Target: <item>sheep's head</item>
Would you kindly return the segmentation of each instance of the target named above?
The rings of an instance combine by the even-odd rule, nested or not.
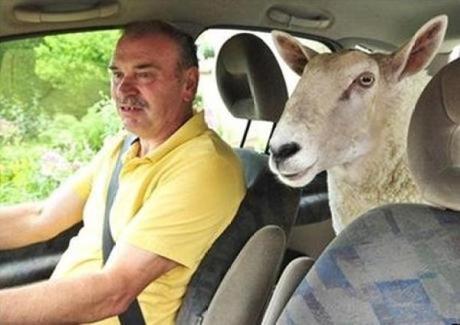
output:
[[[294,38],[288,34],[276,31],[272,33],[275,44],[280,54],[293,71],[301,76],[295,90],[289,99],[270,143],[270,167],[283,182],[291,186],[302,186],[308,184],[319,172],[341,165],[349,164],[369,153],[382,140],[379,136],[384,126],[382,122],[385,112],[379,111],[379,102],[391,99],[398,84],[403,78],[414,74],[423,69],[431,62],[441,43],[447,26],[447,16],[440,16],[431,20],[420,29],[409,42],[390,55],[378,54],[371,55],[358,51],[347,51],[329,54],[319,54],[301,44]]]

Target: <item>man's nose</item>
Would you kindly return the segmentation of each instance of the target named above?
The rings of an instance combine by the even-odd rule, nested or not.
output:
[[[138,90],[135,83],[133,79],[129,77],[124,77],[123,80],[122,78],[116,88],[117,92],[117,95],[123,97],[131,95],[135,95],[138,94]]]

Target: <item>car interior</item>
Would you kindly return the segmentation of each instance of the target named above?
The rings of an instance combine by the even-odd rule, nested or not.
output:
[[[375,1],[361,0],[342,1],[298,0],[211,1],[91,0],[0,0],[0,45],[44,35],[117,29],[130,22],[157,19],[171,23],[197,38],[208,30],[229,28],[240,31],[223,42],[216,56],[212,76],[226,110],[234,118],[244,121],[245,126],[239,145],[233,146],[244,167],[247,193],[234,220],[209,250],[189,284],[176,320],[176,324],[375,324],[460,323],[460,256],[457,249],[460,242],[459,188],[460,146],[458,128],[460,121],[460,5],[457,0],[421,0],[416,3],[396,0]],[[280,182],[268,168],[268,143],[290,94],[279,55],[256,34],[281,29],[301,39],[321,42],[332,52],[355,48],[367,52],[390,52],[406,41],[427,20],[439,14],[448,14],[449,24],[441,49],[427,70],[432,79],[418,100],[410,125],[408,139],[408,159],[414,179],[426,198],[427,204],[404,203],[379,207],[364,214],[337,236],[333,233],[328,202],[327,173],[323,172],[303,188],[290,188]],[[18,249],[0,251],[0,289],[40,281],[49,277],[71,238],[77,234],[83,224],[78,224],[49,241]],[[271,131],[260,152],[251,149],[247,135],[258,121],[269,123]],[[0,100],[0,140],[2,140],[2,104]],[[0,74],[5,67],[0,46]]]

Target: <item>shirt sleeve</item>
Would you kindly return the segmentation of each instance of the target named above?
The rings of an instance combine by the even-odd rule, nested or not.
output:
[[[91,190],[93,177],[94,177],[94,167],[91,163],[85,166],[84,166],[77,171],[68,181],[68,183],[78,195],[81,199],[86,200],[89,196]]]
[[[216,239],[228,225],[233,218],[245,193],[245,188],[241,170],[238,165],[221,158],[195,159],[171,170],[166,173],[150,196],[122,233],[120,239],[122,241],[170,259],[189,268],[195,266]]]

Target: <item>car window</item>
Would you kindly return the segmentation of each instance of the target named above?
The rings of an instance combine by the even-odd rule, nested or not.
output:
[[[458,46],[455,46],[449,56],[449,57],[448,61],[450,62],[455,60],[459,58],[460,56],[460,45],[456,45]]]
[[[220,49],[227,39],[239,33],[250,33],[255,35],[262,39],[269,47],[275,55],[279,63],[286,82],[289,94],[292,92],[299,78],[282,60],[275,48],[269,32],[257,32],[249,30],[221,29],[209,29],[202,33],[197,39],[198,52],[200,57],[200,82],[198,91],[198,95],[200,99],[201,109],[204,109],[206,119],[209,125],[215,130],[229,143],[235,147],[240,146],[247,124],[247,120],[243,119],[234,118],[226,108],[221,98],[217,88],[215,73],[215,64],[217,55]],[[273,127],[273,123],[264,121],[252,121],[250,128],[249,128],[244,147],[251,148],[257,151],[261,152],[265,151],[270,134]],[[304,38],[297,38],[304,44],[312,48],[321,53],[331,51],[326,45],[318,41]]]
[[[0,203],[10,203],[46,197],[58,184],[91,158],[100,147],[105,137],[118,131],[121,126],[109,98],[109,78],[107,67],[115,41],[119,35],[118,31],[93,32],[65,34],[5,42],[0,43]]]
[[[0,43],[0,202],[4,204],[44,198],[61,182],[89,160],[101,147],[105,138],[119,131],[121,126],[115,109],[109,97],[110,80],[107,68],[119,30],[71,33],[38,37]],[[251,31],[212,29],[203,33],[197,40],[200,63],[200,85],[195,104],[195,110],[205,110],[207,123],[235,148],[239,146],[246,127],[247,120],[233,118],[225,107],[218,92],[214,73],[215,59],[220,48],[227,39],[237,33]],[[272,127],[272,123],[253,121],[247,135],[245,146],[264,152]],[[280,61],[290,92],[299,78]],[[266,42],[275,53],[269,33],[253,32]],[[319,51],[328,51],[327,47],[318,42],[303,40]]]

